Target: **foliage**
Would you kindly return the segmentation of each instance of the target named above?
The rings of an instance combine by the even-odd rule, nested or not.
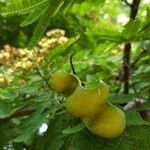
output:
[[[45,60],[27,70],[17,70],[8,74],[7,71],[6,61],[0,60],[0,149],[8,149],[13,147],[14,149],[59,150],[96,150],[100,149],[107,150],[148,150],[150,146],[149,141],[150,124],[148,119],[143,118],[140,112],[149,109],[150,87],[149,79],[150,69],[149,65],[150,59],[150,29],[150,10],[149,5],[141,1],[137,16],[135,20],[130,20],[123,22],[118,20],[120,14],[125,16],[129,20],[129,6],[123,1],[113,0],[115,1],[105,0],[58,0],[57,2],[54,0],[9,0],[0,2],[1,26],[0,30],[1,48],[5,44],[14,45],[17,51],[20,49],[17,47],[26,47],[27,43],[30,53],[36,47],[38,47],[38,53],[42,52],[43,48],[38,45],[41,40],[46,37],[46,31],[56,28],[65,29],[68,40],[51,48],[48,52],[41,57]],[[135,108],[125,111],[127,123],[126,128],[122,135],[115,139],[105,139],[97,136],[92,133],[85,127],[80,119],[72,117],[66,110],[64,106],[64,96],[56,93],[51,89],[50,84],[51,75],[56,71],[61,69],[71,73],[71,69],[69,60],[72,53],[74,55],[73,64],[78,76],[87,87],[94,87],[100,80],[104,80],[110,87],[110,102],[116,105],[122,109],[127,104],[135,99],[142,99],[146,102]],[[125,42],[130,42],[132,46],[131,57],[130,87],[129,94],[123,94],[123,88],[121,80],[122,66],[122,50]],[[45,123],[49,127],[45,132],[40,133],[41,126]],[[10,84],[2,84],[2,74],[5,80],[12,81]],[[20,61],[15,55],[14,61]],[[4,48],[0,53],[4,54]]]

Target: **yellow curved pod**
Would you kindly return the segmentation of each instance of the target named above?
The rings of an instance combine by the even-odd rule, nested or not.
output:
[[[54,73],[51,79],[51,85],[52,89],[56,91],[57,92],[66,94],[67,92],[67,94],[72,92],[78,85],[79,84],[79,80],[72,74],[66,73],[62,71],[58,71]]]
[[[90,117],[82,118],[83,121],[86,127],[94,133],[99,136],[106,138],[115,138],[119,136],[123,131],[125,127],[126,122],[125,119],[125,115],[123,111],[115,106],[109,103],[107,103],[100,107],[98,112],[94,117]]]
[[[107,85],[102,81],[100,81],[98,85],[98,86],[91,90],[84,88],[80,83],[74,91],[66,100],[66,101],[65,105],[67,109],[73,116],[80,117],[89,117],[95,115],[95,114],[98,110],[100,106],[101,105],[107,101],[109,94],[109,89]]]

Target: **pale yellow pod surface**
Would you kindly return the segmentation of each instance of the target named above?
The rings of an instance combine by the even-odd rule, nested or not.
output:
[[[109,94],[109,89],[107,85],[102,81],[100,81],[99,85],[95,88],[91,90],[88,90],[83,87],[80,85],[76,88],[74,92],[66,99],[66,104],[65,104],[67,109],[73,116],[80,117],[87,117],[95,115],[99,108],[101,104],[105,103],[107,101]]]
[[[105,105],[99,108],[100,109],[98,113],[93,117],[89,118],[84,118],[82,119],[86,127],[94,133],[99,136],[106,138],[115,138],[119,136],[124,131],[126,122],[125,119],[125,115],[123,111],[115,106],[109,103],[106,103]]]
[[[58,71],[54,73],[51,79],[51,83],[52,89],[56,91],[57,92],[64,93],[68,93],[74,90],[77,85],[78,85],[78,81],[76,77],[73,75],[66,73],[62,71]]]

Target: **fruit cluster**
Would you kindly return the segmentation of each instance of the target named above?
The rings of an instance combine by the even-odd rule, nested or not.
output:
[[[11,73],[16,72],[22,72],[30,70],[35,67],[40,65],[44,60],[48,53],[57,46],[64,43],[65,42],[69,40],[67,39],[69,38],[65,37],[65,31],[60,29],[55,29],[47,32],[45,36],[39,41],[38,45],[29,50],[30,49],[23,48],[25,49],[16,48],[9,45],[5,45],[0,51],[0,64],[4,69],[5,67],[5,73],[7,72]],[[1,83],[0,83],[1,85],[3,80],[4,81],[4,78],[0,77]],[[4,73],[3,76],[5,76]]]
[[[56,91],[65,94],[67,98],[66,97],[65,105],[67,109],[73,116],[77,117],[81,117],[86,127],[91,131],[99,136],[106,138],[114,138],[120,136],[123,131],[125,127],[125,115],[123,111],[117,107],[108,102],[109,94],[109,87],[102,81],[100,81],[96,88],[90,89],[88,89],[84,88],[81,84],[81,82],[78,77],[72,74],[69,74],[62,71],[58,71],[53,74],[51,81],[52,88]]]

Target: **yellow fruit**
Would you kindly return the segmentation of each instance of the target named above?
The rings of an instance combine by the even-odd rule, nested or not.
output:
[[[104,105],[100,107],[98,113],[93,117],[82,118],[83,121],[86,127],[94,133],[99,136],[106,138],[115,138],[119,136],[123,131],[125,127],[125,115],[123,111],[115,106],[109,103],[105,103]]]
[[[99,85],[93,89],[91,90],[89,90],[85,88],[80,84],[78,86],[72,94],[66,99],[66,103],[65,104],[67,109],[73,116],[80,117],[87,117],[95,115],[95,114],[99,109],[100,105],[101,105],[107,101],[109,94],[109,89],[107,85],[102,81],[100,81]]]
[[[72,92],[77,86],[79,83],[79,81],[77,77],[71,74],[66,73],[62,71],[58,71],[54,73],[51,79],[51,83],[52,89],[56,91],[57,92],[68,94]]]

